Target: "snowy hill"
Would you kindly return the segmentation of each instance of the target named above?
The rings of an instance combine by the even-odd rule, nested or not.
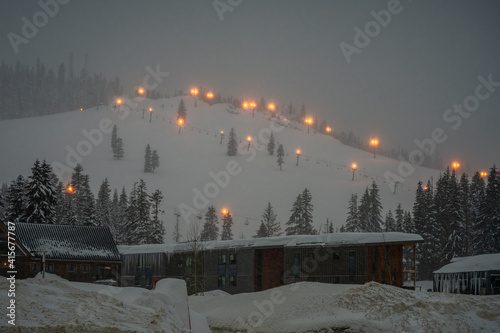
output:
[[[168,99],[135,101],[126,99],[118,112],[107,106],[36,118],[0,121],[0,150],[2,158],[0,165],[0,182],[9,182],[21,174],[28,176],[36,158],[46,160],[56,168],[56,174],[66,182],[70,179],[70,170],[78,161],[90,177],[92,190],[96,193],[101,182],[107,177],[112,189],[125,187],[128,194],[133,182],[142,178],[147,182],[149,194],[159,188],[165,196],[163,207],[166,213],[163,217],[167,232],[166,241],[170,242],[175,219],[174,212],[176,207],[181,209],[181,221],[196,220],[195,210],[205,214],[207,205],[214,205],[219,212],[225,207],[233,214],[234,221],[233,232],[235,239],[242,234],[247,237],[254,235],[260,223],[260,216],[268,202],[272,203],[284,230],[294,200],[306,187],[310,190],[314,207],[315,228],[319,230],[328,217],[338,228],[345,222],[348,199],[353,192],[360,194],[375,180],[379,186],[381,199],[385,212],[390,209],[394,210],[399,202],[407,211],[412,208],[417,181],[438,177],[439,171],[418,167],[398,186],[395,194],[384,176],[388,172],[397,175],[401,162],[346,146],[330,136],[312,131],[308,134],[305,125],[286,122],[279,124],[271,121],[268,113],[241,111],[230,113],[226,104],[208,105],[200,101],[195,102],[191,96],[183,96],[187,111],[186,123],[179,134],[176,120],[180,96]],[[276,155],[270,156],[266,150],[267,136],[272,131],[278,144],[282,143],[286,153],[283,170],[279,170]],[[152,174],[143,172],[145,148],[147,144],[158,151],[161,166]],[[110,144],[112,123],[118,125],[118,136],[123,138],[125,157],[121,160],[114,160]],[[241,154],[232,158],[226,155],[228,133],[233,126],[241,144]],[[358,165],[353,182],[351,165],[354,161]],[[143,109],[153,108],[152,123],[147,110],[143,120]],[[252,145],[247,152],[246,136],[252,136]],[[300,149],[302,154],[296,167],[296,149]],[[181,234],[185,237],[187,225],[181,222]],[[220,145],[220,130],[226,134]]]

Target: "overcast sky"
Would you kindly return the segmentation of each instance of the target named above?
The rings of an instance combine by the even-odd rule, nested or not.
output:
[[[118,1],[64,0],[56,11],[53,0],[41,0],[52,13],[45,15],[38,1],[0,1],[0,60],[13,65],[17,61],[34,65],[37,58],[55,70],[62,61],[68,63],[68,53],[74,52],[76,70],[80,70],[88,53],[88,72],[101,72],[109,78],[118,76],[128,91],[148,74],[147,66],[169,73],[156,90],[170,94],[179,89],[187,90],[195,84],[219,91],[224,95],[263,97],[279,104],[291,102],[298,107],[304,102],[309,113],[328,120],[334,129],[352,131],[364,140],[376,135],[386,149],[403,145],[410,151],[419,148],[413,141],[431,138],[433,129],[441,128],[447,137],[444,142],[436,144],[446,161],[459,160],[472,171],[500,164],[499,138],[500,116],[500,83],[478,88],[480,75],[487,81],[500,82],[500,1],[384,1],[196,0],[170,1]],[[9,40],[9,32],[23,37],[23,27],[26,21],[39,24],[38,31],[16,47]],[[465,101],[473,111],[464,110],[461,115],[446,110]],[[361,36],[355,41],[356,27],[368,34],[369,42]],[[382,24],[376,21],[371,11],[379,13]],[[352,52],[347,58],[342,49],[341,44]],[[475,97],[477,87],[480,99]]]

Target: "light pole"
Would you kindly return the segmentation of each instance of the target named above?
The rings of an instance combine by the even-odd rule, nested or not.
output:
[[[255,111],[256,104],[255,102],[251,102],[250,105],[250,106],[252,109],[252,117],[255,117],[254,111]]]
[[[213,100],[214,94],[211,92],[207,92],[206,97],[209,101],[209,104],[211,104],[212,98]]]
[[[252,138],[251,136],[248,136],[247,139],[248,144],[247,149],[248,152],[251,144]]]
[[[356,169],[357,169],[357,165],[356,163],[352,163],[352,181],[354,181],[354,177]]]
[[[301,154],[301,150],[299,149],[297,149],[296,152],[297,157],[296,166],[298,166],[299,160],[299,158]]]
[[[122,100],[121,99],[117,99],[116,103],[118,106],[118,111],[120,111],[120,107],[122,103]]]
[[[220,132],[221,138],[220,143],[221,145],[224,137],[224,133],[222,129]]]
[[[182,132],[181,131],[181,128],[184,121],[182,118],[179,118],[178,121],[179,129],[178,133]]]
[[[306,117],[305,122],[307,125],[307,131],[308,129],[307,133],[309,134],[309,129],[311,124],[312,126],[313,121],[312,118],[307,118]]]
[[[454,170],[458,169],[460,167],[460,163],[455,161],[455,162],[452,163],[452,166]]]
[[[196,88],[192,88],[191,91],[190,90],[192,96],[197,97],[198,93],[198,89]]]
[[[370,143],[373,147],[373,155],[375,159],[376,157],[376,150],[379,143],[378,139],[374,139],[376,138],[372,139],[371,139]]]
[[[153,109],[151,106],[149,109],[150,117],[149,123],[150,122],[151,124],[152,117]]]

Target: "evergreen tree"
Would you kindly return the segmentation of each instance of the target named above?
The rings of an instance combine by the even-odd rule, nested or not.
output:
[[[118,222],[115,226],[116,230],[116,238],[117,244],[123,244],[121,245],[127,244],[128,232],[126,228],[129,224],[128,221],[128,216],[129,216],[128,212],[129,200],[126,192],[124,186],[119,197],[117,214]]]
[[[283,146],[284,145],[280,144],[277,151],[277,158],[278,156],[277,162],[280,168],[280,170],[282,170],[282,166],[284,163],[284,158],[283,160],[284,152]]]
[[[313,206],[311,202],[312,198],[309,191],[306,187],[303,192],[297,196],[296,200],[292,207],[292,214],[286,224],[290,226],[285,229],[287,235],[312,235],[317,233],[312,225],[313,221],[312,216]]]
[[[113,236],[113,238],[117,243],[118,241],[119,229],[119,226],[122,221],[121,222],[119,211],[120,213],[119,204],[119,197],[117,189],[115,188],[113,192],[112,201],[111,199],[110,218],[110,230]]]
[[[81,221],[83,225],[90,226],[97,226],[101,224],[96,220],[95,199],[90,187],[89,175],[83,175],[83,182],[82,186],[76,194],[77,198],[77,203],[76,207],[80,210]]]
[[[301,216],[301,210],[302,194],[299,194],[293,204],[291,212],[293,212],[292,213],[289,219],[286,223],[289,227],[285,228],[286,235],[299,235],[301,231],[301,223],[302,225]]]
[[[302,234],[310,235],[317,234],[317,233],[313,226],[313,218],[312,214],[313,210],[312,197],[308,189],[306,187],[302,193],[302,199],[301,204],[302,213],[301,217],[303,222],[303,227]]]
[[[369,196],[370,205],[369,214],[369,219],[366,231],[371,232],[382,232],[382,206],[380,200],[379,190],[377,185],[374,180],[372,183],[372,188],[370,189]]]
[[[147,244],[162,244],[165,233],[165,228],[163,222],[159,217],[165,213],[160,208],[161,203],[163,199],[163,196],[161,191],[157,189],[150,197],[151,207],[151,214],[152,218],[149,229],[147,235]]]
[[[270,155],[274,155],[275,143],[275,141],[273,133],[271,131],[271,133],[267,147],[267,149]]]
[[[272,206],[270,202],[269,202],[266,208],[262,214],[261,216],[262,216],[261,222],[265,227],[265,231],[264,236],[258,236],[261,237],[273,237],[282,235],[280,223],[276,221],[277,216],[274,212],[273,206]],[[257,232],[257,235],[259,235],[259,232]]]
[[[152,156],[151,151],[149,143],[146,147],[145,153],[145,157],[144,172],[146,173],[150,173],[153,171],[152,164]]]
[[[268,237],[267,234],[267,229],[264,223],[265,222],[261,222],[261,223],[258,230],[257,231],[255,236],[252,237],[256,238],[261,238]]]
[[[160,164],[159,161],[159,156],[156,150],[153,150],[151,158],[151,162],[152,172],[154,172],[156,168],[158,168]]]
[[[102,182],[98,192],[96,203],[96,224],[109,227],[111,230],[112,225],[111,218],[111,208],[112,210],[111,201],[110,195],[111,191],[106,177],[105,180]]]
[[[461,247],[458,249],[456,254],[461,257],[473,255],[474,230],[472,229],[474,225],[470,212],[471,208],[470,185],[469,179],[466,173],[462,173],[458,186],[458,194],[460,213],[461,220],[460,223],[460,229],[452,232],[459,232],[461,236]]]
[[[391,210],[390,209],[386,215],[385,222],[385,232],[392,232],[396,231],[396,222],[394,218]]]
[[[227,214],[225,214],[222,220],[222,227],[221,240],[232,240],[233,238],[232,228],[233,222],[232,216],[229,211]]]
[[[124,153],[123,142],[122,138],[117,138],[116,141],[116,148],[114,152],[114,159],[120,160],[120,159],[124,157]]]
[[[358,210],[359,224],[359,232],[366,232],[370,231],[369,228],[371,209],[371,204],[369,191],[367,187],[361,198],[360,203]]]
[[[358,202],[358,198],[357,194],[351,194],[351,196],[348,203],[348,211],[347,215],[346,224],[344,228],[345,232],[360,232],[362,231],[359,218],[358,205],[357,200]]]
[[[117,138],[118,140],[117,131],[117,126],[118,125],[114,124],[112,129],[111,144],[112,149],[113,153],[115,153],[117,148]]]
[[[40,163],[37,159],[32,169],[32,174],[28,179],[26,186],[26,190],[27,204],[24,213],[23,220],[30,223],[49,223],[51,224],[55,222],[55,216],[56,190],[53,184],[52,177],[52,169],[45,161],[45,160]]]
[[[147,191],[146,183],[142,179],[138,182],[133,183],[133,188],[129,196],[129,205],[127,209],[127,221],[124,230],[126,231],[125,242],[129,245],[135,245],[146,244],[148,237],[148,232],[150,229],[150,207],[151,205]]]
[[[405,219],[404,213],[405,213],[403,209],[402,208],[401,203],[399,203],[395,211],[395,231],[402,232],[404,232],[404,217]]]
[[[483,237],[482,233],[480,231],[480,226],[479,226],[481,210],[481,206],[485,200],[485,183],[479,172],[476,172],[472,178],[470,186],[470,207],[469,211],[471,222],[470,230],[471,229],[472,242],[469,255],[473,255],[477,254],[482,243]]]
[[[410,211],[404,211],[403,226],[402,231],[406,233],[415,233],[415,226],[413,222],[413,219]]]
[[[219,233],[219,227],[217,226],[218,220],[217,214],[216,210],[214,206],[210,206],[207,211],[205,215],[205,221],[202,232],[200,237],[201,241],[206,241],[217,240]]]
[[[6,198],[7,196],[8,186],[6,183],[2,183],[2,185],[0,189],[0,222],[5,222],[5,211],[7,206],[7,202]]]
[[[26,181],[22,175],[20,175],[14,180],[13,180],[8,188],[6,198],[5,221],[16,222],[21,221],[27,204],[26,191]]]
[[[183,99],[181,99],[181,100],[178,107],[178,114],[177,119],[181,119],[186,120],[186,108]]]
[[[478,226],[480,235],[483,235],[483,240],[478,253],[499,253],[500,251],[499,237],[500,233],[500,178],[495,164],[490,170],[487,182],[485,194],[485,198],[481,206]]]
[[[236,156],[237,154],[237,144],[236,135],[234,129],[235,128],[231,128],[229,135],[227,150],[227,155],[230,156]]]

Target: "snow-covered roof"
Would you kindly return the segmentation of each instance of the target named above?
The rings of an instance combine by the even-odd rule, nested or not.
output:
[[[336,233],[316,235],[295,235],[275,237],[229,240],[225,241],[213,241],[203,242],[203,248],[207,250],[236,248],[254,248],[277,247],[323,246],[349,246],[371,244],[394,244],[415,243],[422,242],[423,238],[420,235],[397,232],[388,232],[386,233]],[[162,252],[169,253],[190,251],[194,246],[189,243],[177,243],[175,244],[160,244],[125,246],[118,246],[119,252],[123,254],[154,253],[158,253]]]
[[[29,223],[16,222],[16,241],[24,246],[28,252],[41,251],[46,251],[46,258],[53,259],[94,260],[101,261],[121,261],[120,255],[117,248],[110,231],[108,227],[81,226]]]
[[[433,273],[453,273],[468,272],[491,271],[500,271],[500,253],[495,254],[488,254],[466,257],[458,258],[454,258],[450,264],[444,266],[438,270]]]

